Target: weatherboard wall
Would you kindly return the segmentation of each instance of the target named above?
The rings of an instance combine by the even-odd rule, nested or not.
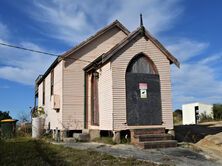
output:
[[[126,37],[126,34],[118,28],[114,27],[95,39],[93,42],[88,44],[77,51],[64,60],[65,62],[63,72],[64,73],[63,80],[64,81],[63,88],[63,107],[62,120],[65,125],[71,130],[83,129],[84,125],[84,73],[83,68],[98,57],[110,49],[124,38]],[[76,58],[85,61],[75,61]],[[90,62],[84,62],[88,60]]]
[[[129,43],[117,53],[116,58],[112,59],[112,71],[113,83],[112,81],[113,87],[113,108],[114,130],[122,130],[132,128],[161,127],[165,127],[168,129],[172,129],[173,127],[172,107],[171,88],[170,69],[170,65],[169,61],[163,53],[149,40],[147,40],[143,37],[139,37]],[[156,66],[159,73],[160,79],[161,94],[162,116],[163,125],[141,126],[127,126],[126,122],[126,96],[125,75],[128,64],[133,57],[140,52],[142,52],[148,56],[152,60]]]
[[[62,129],[63,128],[62,119],[62,97],[62,86],[63,84],[62,77],[63,79],[62,75],[63,61],[61,61],[54,69],[54,94],[59,95],[60,100],[60,107],[59,111],[57,111],[54,109],[53,108],[53,98],[51,95],[51,73],[44,79],[45,81],[45,103],[43,106],[43,82],[39,85],[38,90],[39,95],[38,100],[38,105],[39,107],[43,107],[45,112],[45,128],[48,128],[49,122],[50,124],[50,128],[52,129],[56,129],[58,126],[58,129]]]

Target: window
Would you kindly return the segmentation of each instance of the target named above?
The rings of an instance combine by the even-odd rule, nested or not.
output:
[[[54,70],[52,70],[51,73],[51,95],[55,94],[54,93]]]
[[[42,104],[45,105],[45,80],[43,80],[43,97]]]
[[[129,65],[128,64],[127,72],[134,73],[139,73],[152,74],[156,74],[156,71],[155,71],[153,63],[152,63],[145,55],[141,54],[132,59]]]

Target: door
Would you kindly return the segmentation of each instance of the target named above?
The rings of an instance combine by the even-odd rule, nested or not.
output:
[[[127,123],[129,126],[146,125],[158,125],[162,124],[161,98],[160,89],[160,81],[159,76],[155,67],[153,63],[144,55],[139,55],[134,58],[130,63],[127,69],[126,76],[126,97],[127,119]]]
[[[98,127],[99,123],[99,107],[98,92],[98,74],[97,72],[93,72],[92,76],[91,85],[91,124],[93,125],[97,125]]]

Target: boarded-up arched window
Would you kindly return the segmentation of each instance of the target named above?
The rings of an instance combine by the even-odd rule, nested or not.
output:
[[[153,74],[157,74],[156,69],[155,71],[154,65],[151,61],[151,60],[146,57],[145,55],[141,54],[132,59],[129,65],[128,64],[127,72],[132,73],[138,73]]]

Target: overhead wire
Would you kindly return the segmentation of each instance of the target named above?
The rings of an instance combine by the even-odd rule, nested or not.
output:
[[[50,53],[46,52],[37,50],[34,50],[32,49],[19,46],[8,44],[0,42],[0,45],[13,48],[25,50],[25,51],[29,51],[37,53],[49,55],[54,56],[60,56],[52,53]]]
[[[56,54],[43,51],[31,49],[29,48],[18,46],[6,43],[0,42],[0,45],[3,46],[12,48],[17,49],[18,49],[26,51],[34,52],[36,53],[43,54],[56,57],[61,57],[61,55]],[[88,63],[93,63],[90,61],[81,59],[68,57],[68,59],[73,59],[77,61],[87,62]]]

